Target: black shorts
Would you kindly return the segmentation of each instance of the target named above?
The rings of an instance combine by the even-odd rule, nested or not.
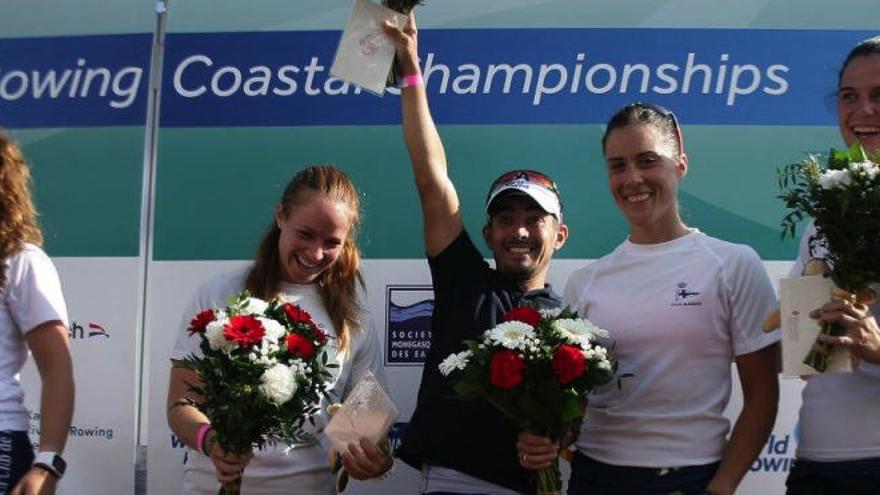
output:
[[[880,494],[880,457],[858,460],[834,462],[818,462],[802,460],[796,460],[786,482],[787,490],[787,495],[873,495]]]
[[[0,495],[4,495],[11,491],[32,466],[34,455],[33,447],[27,433],[23,431],[0,431]]]
[[[716,472],[719,463],[663,469],[609,465],[583,455],[578,451],[573,459],[571,477],[569,482],[568,495],[665,495],[676,492],[684,495],[701,494]]]

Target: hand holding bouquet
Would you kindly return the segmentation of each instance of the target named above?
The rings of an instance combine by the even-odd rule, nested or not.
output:
[[[484,398],[511,418],[524,430],[557,440],[579,423],[583,415],[586,395],[596,387],[610,382],[616,374],[616,363],[599,339],[608,337],[607,332],[596,327],[569,309],[537,310],[527,307],[518,307],[505,314],[503,323],[483,333],[482,339],[465,341],[466,350],[449,356],[438,366],[444,376],[454,375],[457,379],[454,390],[464,398]],[[538,472],[538,493],[560,493],[561,483],[558,462]]]
[[[819,254],[817,248],[821,245],[825,249],[824,260],[830,268],[830,277],[840,290],[835,297],[849,293],[854,301],[864,301],[873,299],[869,285],[880,280],[880,171],[876,156],[872,162],[858,143],[846,151],[831,151],[826,169],[821,167],[817,156],[811,155],[801,163],[791,164],[779,171],[779,185],[783,192],[780,196],[790,211],[782,221],[783,235],[794,235],[797,222],[807,216],[814,218],[817,236],[809,241],[813,254]],[[817,340],[803,362],[821,372],[826,370],[829,364],[831,347]],[[840,332],[837,326],[825,324],[819,334],[836,335]]]
[[[422,0],[383,0],[382,2],[383,6],[400,13],[407,15],[418,5],[422,4]],[[386,87],[397,87],[401,75],[396,56],[386,81]]]
[[[277,300],[267,302],[253,297],[245,292],[231,299],[227,308],[205,310],[194,316],[188,329],[191,337],[199,337],[202,356],[190,355],[182,361],[181,367],[194,371],[200,378],[201,384],[190,384],[190,390],[199,396],[198,408],[211,420],[211,428],[222,450],[228,454],[244,458],[267,443],[281,441],[292,443],[312,440],[302,429],[306,420],[312,420],[331,375],[329,369],[337,366],[330,363],[324,350],[328,336],[317,326],[308,313],[295,305]],[[222,485],[220,494],[239,494],[241,477],[237,481]]]

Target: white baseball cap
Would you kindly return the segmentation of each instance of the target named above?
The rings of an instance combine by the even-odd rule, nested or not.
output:
[[[504,173],[493,182],[486,200],[486,212],[489,213],[494,200],[504,193],[516,193],[525,194],[536,202],[546,212],[556,217],[557,221],[562,222],[562,205],[555,182],[546,175],[537,171],[524,169],[519,169]]]

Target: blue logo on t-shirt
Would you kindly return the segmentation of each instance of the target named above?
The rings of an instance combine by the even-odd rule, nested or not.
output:
[[[693,290],[689,290],[687,282],[682,281],[676,284],[674,299],[671,305],[674,306],[698,306],[702,305],[702,300],[697,296],[700,296],[700,292]]]

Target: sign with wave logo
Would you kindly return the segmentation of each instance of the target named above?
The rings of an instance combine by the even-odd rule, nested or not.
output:
[[[434,304],[432,287],[426,285],[410,286],[394,286],[388,285],[386,289],[386,338],[385,365],[419,365],[424,363],[430,345],[431,331],[431,321]]]

